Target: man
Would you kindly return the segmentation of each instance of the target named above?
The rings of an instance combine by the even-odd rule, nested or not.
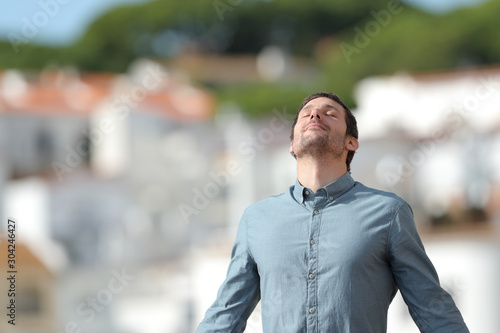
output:
[[[290,153],[297,159],[297,181],[287,192],[260,201],[245,210],[237,234],[226,279],[220,288],[216,299],[196,332],[243,332],[248,317],[261,299],[263,329],[265,333],[290,332],[379,333],[386,332],[388,307],[399,288],[411,315],[421,332],[444,333],[462,333],[468,330],[450,295],[440,287],[437,274],[425,252],[415,226],[411,209],[405,201],[393,194],[372,189],[354,181],[350,175],[350,163],[358,146],[356,121],[350,110],[336,95],[329,93],[317,93],[306,98],[299,109],[292,127]]]

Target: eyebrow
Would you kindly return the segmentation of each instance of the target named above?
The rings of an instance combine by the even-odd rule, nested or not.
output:
[[[338,112],[340,112],[340,110],[332,104],[326,104],[326,105],[328,108],[336,110]],[[305,106],[304,106],[301,111],[304,110],[310,109],[310,108],[314,106],[310,104]]]

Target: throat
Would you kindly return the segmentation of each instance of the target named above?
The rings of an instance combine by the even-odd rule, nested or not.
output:
[[[306,158],[301,158],[297,160],[297,175],[299,182],[302,186],[307,187],[315,193],[319,189],[334,181],[344,175],[347,171],[345,161],[333,159],[321,160]]]

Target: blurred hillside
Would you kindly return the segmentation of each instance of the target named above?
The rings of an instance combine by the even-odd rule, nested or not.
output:
[[[228,84],[205,77],[200,80],[202,84],[214,91],[221,101],[229,100],[237,102],[245,112],[257,115],[278,105],[298,105],[298,97],[316,90],[334,90],[350,104],[354,104],[353,87],[360,80],[368,76],[390,74],[400,71],[424,71],[491,64],[500,62],[500,46],[496,41],[496,23],[500,8],[500,1],[490,1],[479,7],[464,9],[440,16],[429,14],[395,1],[337,1],[317,0],[308,2],[294,1],[229,1],[219,0],[212,2],[197,0],[186,2],[157,0],[142,5],[126,6],[113,10],[95,20],[84,36],[71,46],[58,48],[30,45],[28,36],[18,36],[0,44],[1,67],[29,70],[37,70],[51,66],[72,66],[82,71],[113,72],[124,72],[133,60],[142,57],[171,60],[195,55],[212,56],[264,56],[270,45],[279,52],[267,52],[268,57],[281,57],[287,71],[294,64],[290,59],[299,59],[310,66],[311,76],[290,80],[286,76],[252,77]]]

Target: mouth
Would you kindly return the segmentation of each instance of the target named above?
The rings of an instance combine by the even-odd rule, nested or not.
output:
[[[313,129],[318,128],[326,131],[326,130],[325,126],[322,125],[318,123],[314,123],[307,125],[304,131],[306,131],[310,129]]]

